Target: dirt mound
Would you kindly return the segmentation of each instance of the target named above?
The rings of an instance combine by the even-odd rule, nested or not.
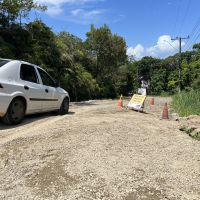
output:
[[[180,118],[180,125],[179,130],[183,131],[193,138],[197,140],[200,140],[200,116],[194,115],[190,115],[192,116]]]

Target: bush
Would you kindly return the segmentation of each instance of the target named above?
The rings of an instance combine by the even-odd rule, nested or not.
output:
[[[193,90],[195,91],[185,92],[185,91],[173,96],[173,100],[171,106],[173,110],[174,111],[178,113],[181,117],[185,116],[194,115],[200,115],[200,91],[197,91]]]

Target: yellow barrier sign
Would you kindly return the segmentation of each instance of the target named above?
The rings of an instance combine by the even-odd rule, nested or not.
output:
[[[143,105],[146,98],[146,96],[134,94],[129,103],[128,102],[128,107],[136,110],[141,110]]]

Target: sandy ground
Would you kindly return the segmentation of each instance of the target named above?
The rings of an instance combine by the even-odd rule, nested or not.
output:
[[[200,142],[193,139],[183,132],[179,131],[180,122],[171,120],[160,120],[161,107],[165,101],[170,101],[170,99],[160,98],[155,100],[156,105],[153,111],[148,108],[148,100],[145,110],[148,113],[140,113],[124,109],[117,108],[117,102],[112,100],[102,101],[92,101],[80,104],[72,104],[69,114],[64,116],[57,116],[49,114],[30,116],[19,126],[15,127],[10,127],[3,125],[0,121],[0,199],[9,199],[18,200],[29,199],[88,200],[158,200],[162,199],[169,200],[200,200]]]

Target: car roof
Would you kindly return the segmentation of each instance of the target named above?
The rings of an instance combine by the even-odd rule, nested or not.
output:
[[[36,65],[22,60],[10,59],[0,58],[0,60],[9,61],[17,61],[23,64],[27,64],[32,65],[38,67],[40,67]]]
[[[0,58],[0,60],[7,61],[12,61],[12,59],[8,59]]]

